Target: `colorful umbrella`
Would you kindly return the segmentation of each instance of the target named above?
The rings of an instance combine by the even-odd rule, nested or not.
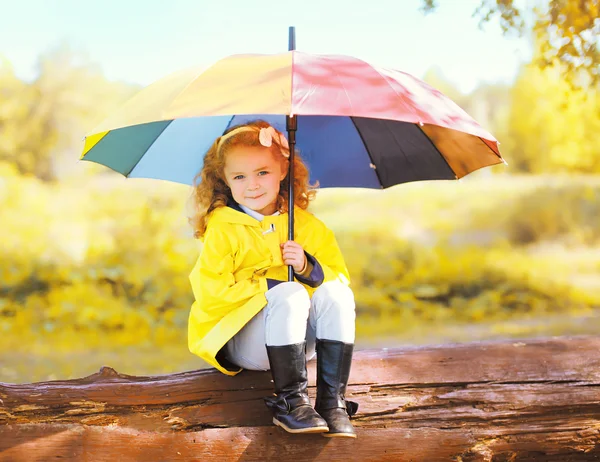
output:
[[[287,130],[291,147],[296,145],[309,169],[311,182],[319,181],[320,187],[352,187],[383,188],[416,180],[458,179],[477,169],[503,162],[496,139],[451,100],[424,82],[404,72],[378,67],[356,58],[336,55],[322,55],[291,51],[272,55],[255,54],[235,55],[222,59],[207,67],[187,69],[168,76],[142,90],[86,137],[82,159],[102,164],[128,177],[154,178],[189,184],[203,165],[203,156],[215,139],[232,126],[261,118],[281,131]],[[293,240],[293,204],[291,202],[289,235]]]
[[[214,140],[231,126],[261,117],[281,131],[286,131],[286,115],[293,115],[297,122],[296,144],[311,172],[311,181],[318,180],[321,186],[384,188],[407,181],[460,178],[477,169],[502,162],[496,139],[452,101],[422,81],[406,73],[377,67],[352,57],[319,55],[293,51],[274,55],[234,55],[221,60],[208,67],[185,70],[162,79],[142,90],[86,137],[82,159],[100,163],[128,177],[155,178],[189,184],[202,166],[202,157]]]

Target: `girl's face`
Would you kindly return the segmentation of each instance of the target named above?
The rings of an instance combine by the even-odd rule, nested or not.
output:
[[[272,215],[276,210],[276,204],[281,182],[285,177],[287,173],[284,168],[284,162],[275,155],[271,148],[260,146],[256,147],[238,146],[229,151],[226,156],[224,172],[226,181],[232,192],[233,197],[236,202],[249,208],[263,215]]]

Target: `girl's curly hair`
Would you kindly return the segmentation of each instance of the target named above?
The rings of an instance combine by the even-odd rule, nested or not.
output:
[[[261,119],[244,124],[232,127],[226,131],[224,135],[216,139],[205,155],[203,169],[195,176],[191,200],[193,204],[193,214],[189,221],[194,230],[194,238],[202,238],[206,231],[209,214],[217,208],[225,206],[233,199],[232,193],[225,180],[224,171],[226,155],[231,148],[242,145],[251,147],[262,146],[259,141],[259,132],[261,128],[267,128],[271,125]],[[303,209],[307,209],[310,200],[314,199],[316,195],[314,188],[319,185],[309,185],[309,172],[299,155],[295,152],[294,159],[294,197],[295,205]],[[288,188],[289,180],[287,175],[281,182],[276,206],[278,211],[284,213],[288,211]],[[288,170],[288,160],[284,154],[288,154],[287,149],[274,142],[271,147],[274,154],[279,155],[286,171]],[[226,138],[226,134],[240,127],[250,127],[256,129],[242,131]],[[224,141],[220,143],[222,137]]]

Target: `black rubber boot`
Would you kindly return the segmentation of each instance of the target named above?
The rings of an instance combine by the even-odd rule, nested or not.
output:
[[[355,414],[358,408],[358,404],[354,402],[345,400],[345,394],[350,372],[354,345],[338,341],[317,339],[316,347],[317,357],[317,395],[315,409],[326,421],[330,430],[322,435],[328,437],[343,437],[356,438],[356,434],[349,418]]]
[[[289,433],[323,433],[329,430],[326,421],[312,408],[307,391],[308,380],[306,367],[305,342],[282,346],[266,346],[272,375],[275,387],[276,397],[264,399],[266,403],[273,413],[273,423],[281,427]]]

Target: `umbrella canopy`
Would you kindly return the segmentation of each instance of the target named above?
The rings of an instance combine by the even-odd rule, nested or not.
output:
[[[309,169],[311,182],[318,181],[321,187],[353,187],[384,188],[409,181],[460,178],[477,169],[502,162],[497,140],[451,100],[424,82],[404,72],[378,67],[348,56],[320,55],[292,51],[273,55],[232,55],[207,67],[188,69],[172,74],[142,90],[86,137],[82,159],[100,163],[128,177],[154,178],[189,184],[203,165],[203,156],[215,139],[232,126],[256,119],[263,119],[285,134],[286,116],[293,115],[297,122],[296,145]]]

